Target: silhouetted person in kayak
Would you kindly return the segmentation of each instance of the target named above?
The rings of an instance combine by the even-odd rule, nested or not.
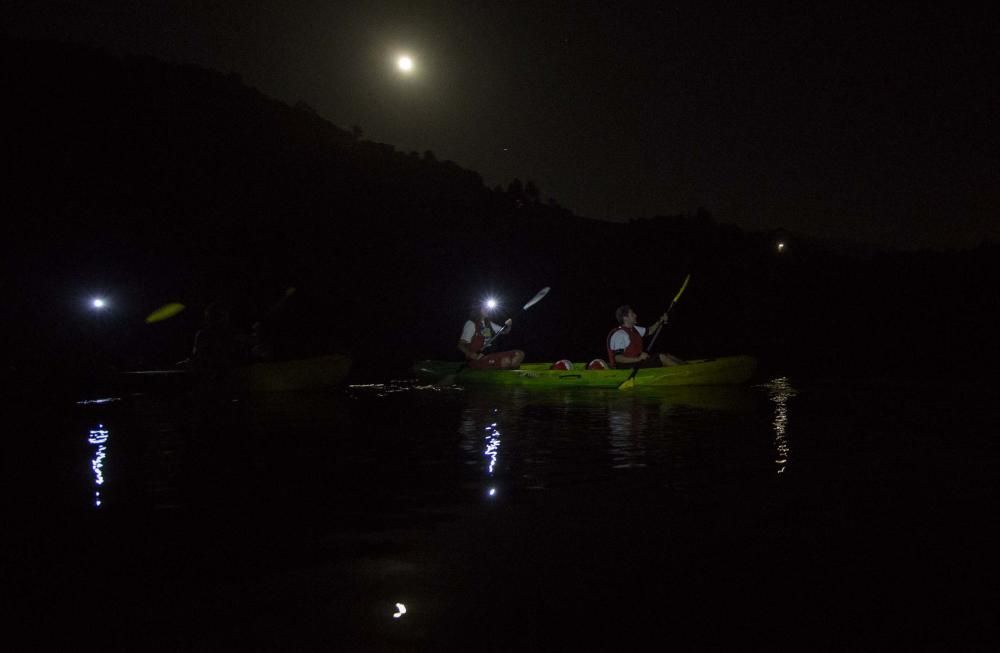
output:
[[[197,332],[191,356],[186,363],[196,370],[203,371],[224,371],[236,365],[248,363],[252,337],[238,332],[232,325],[229,306],[225,302],[215,301],[205,309],[203,327]]]
[[[489,317],[490,307],[485,303],[474,308],[464,326],[457,346],[466,358],[468,367],[475,369],[516,369],[524,359],[524,352],[520,350],[512,350],[496,352],[488,352],[491,341],[498,335],[509,335],[512,325],[512,319],[508,318],[502,326],[492,321]]]
[[[608,359],[611,367],[633,368],[671,366],[685,363],[686,362],[668,353],[661,353],[656,356],[652,356],[644,350],[643,339],[647,332],[646,327],[636,326],[637,315],[629,305],[622,305],[616,309],[616,316],[619,326],[612,330],[607,337]],[[666,312],[649,328],[649,333],[654,334],[667,323],[668,316]]]

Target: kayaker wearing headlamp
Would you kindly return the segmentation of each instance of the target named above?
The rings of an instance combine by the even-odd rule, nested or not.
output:
[[[489,319],[489,314],[496,306],[495,300],[487,300],[474,308],[464,326],[457,346],[466,358],[468,367],[475,369],[514,369],[519,367],[524,358],[524,352],[520,350],[511,350],[491,353],[487,351],[493,339],[500,335],[509,334],[512,327],[512,319],[508,318],[502,326]]]

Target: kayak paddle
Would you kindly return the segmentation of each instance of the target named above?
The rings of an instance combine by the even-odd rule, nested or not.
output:
[[[145,318],[145,323],[150,324],[162,321],[173,317],[183,311],[185,308],[184,304],[176,302],[171,302],[155,310]]]
[[[546,287],[542,289],[530,300],[522,307],[521,312],[525,311],[536,304],[547,295],[550,290],[550,287]],[[484,343],[483,350],[487,349],[507,328],[509,326],[505,323],[501,328]]]

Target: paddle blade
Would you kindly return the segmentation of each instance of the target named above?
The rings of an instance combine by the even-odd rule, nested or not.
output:
[[[680,289],[673,299],[672,304],[677,302],[687,287],[691,277],[689,273],[685,278],[685,279]]]
[[[185,306],[180,303],[175,302],[166,304],[155,310],[145,318],[145,322],[148,324],[159,322],[175,316],[184,310]]]
[[[544,287],[530,300],[523,306],[523,310],[526,310],[532,306],[536,304],[547,295],[551,288],[549,287]]]

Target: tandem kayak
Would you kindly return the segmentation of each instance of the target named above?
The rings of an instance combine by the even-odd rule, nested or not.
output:
[[[439,383],[446,379],[460,385],[472,384],[525,385],[556,387],[567,387],[571,386],[626,389],[636,386],[734,385],[748,382],[756,369],[757,362],[754,357],[742,355],[689,361],[684,365],[640,369],[631,380],[632,368],[588,370],[585,363],[574,363],[571,370],[554,370],[549,363],[528,363],[515,370],[483,370],[471,369],[458,362],[427,360],[416,363],[413,368],[419,380]]]

